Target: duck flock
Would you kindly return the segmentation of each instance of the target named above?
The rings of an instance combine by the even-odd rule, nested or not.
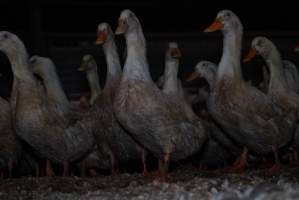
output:
[[[190,96],[178,78],[179,61],[182,56],[177,42],[170,42],[166,51],[164,74],[157,83],[152,80],[147,59],[146,42],[140,22],[131,10],[123,10],[120,15],[117,28],[114,33],[107,23],[100,23],[97,29],[96,44],[103,48],[107,65],[106,81],[104,87],[100,87],[96,61],[92,55],[85,55],[78,70],[85,72],[91,89],[91,96],[81,98],[79,103],[70,102],[63,90],[53,62],[50,58],[35,56],[29,57],[26,48],[23,43],[14,33],[0,31],[0,49],[10,60],[14,78],[10,100],[0,99],[0,169],[2,177],[22,176],[26,175],[43,176],[70,175],[78,173],[82,176],[95,176],[105,170],[114,175],[129,170],[133,163],[137,163],[139,172],[163,180],[170,179],[169,170],[170,164],[188,160],[196,161],[201,167],[218,168],[222,167],[229,172],[242,172],[252,160],[270,164],[269,173],[278,173],[285,162],[289,165],[298,163],[299,139],[298,119],[299,99],[299,79],[296,66],[292,62],[282,60],[279,51],[269,39],[264,37],[254,37],[249,54],[244,58],[244,62],[248,62],[258,54],[263,58],[269,70],[264,70],[264,80],[257,88],[243,79],[241,67],[241,55],[243,28],[240,20],[231,10],[223,10],[218,13],[214,22],[203,31],[210,32],[221,30],[223,34],[223,50],[221,61],[217,64],[207,61],[201,61],[195,66],[194,71],[186,81],[191,81],[200,77],[205,79],[209,86],[208,90],[200,89],[196,99],[205,102],[200,112],[196,112],[192,107]],[[113,35],[124,35],[126,42],[126,58],[122,68]],[[148,170],[149,158],[155,159],[157,164],[153,170]]]

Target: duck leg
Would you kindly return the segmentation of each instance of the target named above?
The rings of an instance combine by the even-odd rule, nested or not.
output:
[[[145,150],[143,150],[142,153],[142,158],[143,170],[143,174],[144,176],[148,176],[149,174],[148,169],[147,171],[146,158],[147,154]]]
[[[159,177],[161,181],[167,181],[169,177],[168,172],[169,165],[170,159],[170,153],[166,153],[163,158],[163,160],[159,160],[159,175],[160,173]]]
[[[90,176],[95,177],[98,175],[97,171],[94,169],[90,169],[89,172]]]
[[[247,164],[247,160],[248,150],[246,147],[244,147],[242,152],[239,158],[237,159],[229,170],[231,172],[235,172],[239,173],[244,171]]]
[[[111,168],[111,174],[114,175],[118,175],[119,173],[118,164],[115,158],[115,156],[111,151],[109,152],[111,165],[112,170]]]
[[[84,158],[80,163],[80,176],[82,177],[86,177],[86,162]]]
[[[69,164],[66,160],[63,164],[63,176],[69,176]]]
[[[270,168],[269,172],[272,173],[276,173],[280,171],[282,166],[281,165],[281,164],[277,148],[273,147],[272,146],[272,150],[274,154],[275,158],[275,164]]]
[[[37,162],[35,165],[35,175],[37,179],[40,175],[40,166]]]
[[[9,178],[12,178],[12,172],[14,163],[12,159],[9,159],[8,164],[8,174]]]
[[[204,162],[200,162],[199,167],[198,166],[199,170],[203,171],[207,170],[207,167],[205,163]]]
[[[52,168],[52,166],[49,160],[47,160],[46,163],[46,176],[51,177],[55,176],[55,174]]]

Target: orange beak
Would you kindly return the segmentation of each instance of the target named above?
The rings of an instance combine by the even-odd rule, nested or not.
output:
[[[251,60],[256,56],[257,52],[255,48],[251,48],[247,55],[244,59],[243,62],[249,62]]]
[[[212,32],[222,29],[223,27],[224,26],[221,18],[216,18],[214,22],[207,28],[203,31],[206,32]]]
[[[118,26],[115,32],[116,35],[125,34],[127,32],[128,28],[127,22],[126,24],[123,20],[119,20]]]
[[[194,71],[193,71],[191,75],[185,80],[188,82],[190,82],[200,77],[200,74],[198,72]]]
[[[181,58],[181,53],[179,49],[177,48],[170,48],[170,54],[172,58],[179,58],[177,59]]]
[[[107,39],[107,33],[104,31],[99,31],[97,35],[97,38],[95,43],[97,44],[95,45],[99,45],[105,43]]]
[[[80,67],[76,70],[81,71],[87,71],[89,67],[88,65],[88,61],[82,61]]]
[[[294,50],[295,52],[299,52],[299,43],[295,48]]]

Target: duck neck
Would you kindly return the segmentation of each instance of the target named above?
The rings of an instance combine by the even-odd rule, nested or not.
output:
[[[164,78],[163,91],[172,92],[178,92],[178,80],[177,76],[178,72],[179,62],[177,59],[166,59],[165,65]]]
[[[105,54],[107,66],[107,71],[105,87],[109,85],[116,79],[118,80],[121,75],[121,67],[119,59],[119,54],[118,56],[117,49],[115,43],[113,39],[112,39],[108,41],[103,45],[103,49]]]
[[[47,71],[46,74],[43,75],[43,82],[46,89],[47,95],[48,97],[56,102],[61,103],[66,105],[70,103],[69,102],[64,91],[63,91],[60,80],[55,69],[55,68],[52,69]]]
[[[141,27],[139,27],[133,31],[129,32],[126,33],[127,55],[127,57],[125,63],[124,70],[123,68],[124,77],[128,79],[136,79],[148,82],[152,82],[152,81],[149,70],[146,55],[146,43]]]
[[[96,67],[92,69],[87,71],[86,76],[87,74],[87,78],[91,91],[91,95],[90,99],[89,101],[91,105],[101,92],[101,88],[99,83],[99,79],[97,69],[97,67]]]
[[[242,41],[242,29],[240,26],[239,28],[233,29],[226,31],[222,32],[224,33],[223,48],[223,54],[220,62],[219,65],[217,73],[217,80],[219,80],[225,77],[229,77],[229,78],[237,81],[241,81],[242,79],[242,74],[240,64],[241,45]]]
[[[214,73],[210,72],[212,73],[207,73],[205,74],[205,78],[208,83],[210,90],[214,90],[213,89],[215,85],[215,80],[216,76],[215,78],[215,73]]]
[[[287,88],[287,84],[286,79],[284,75],[283,66],[282,60],[280,54],[276,48],[274,47],[273,47],[270,54],[265,60],[269,68],[270,72],[270,79],[268,91],[269,92],[280,90],[284,90]]]
[[[14,76],[14,80],[18,80],[30,83],[34,83],[35,85],[35,79],[31,70],[30,69],[29,65],[27,52],[25,47],[23,46],[25,45],[21,45],[18,49],[12,49],[5,51],[6,54],[11,64],[12,69]]]

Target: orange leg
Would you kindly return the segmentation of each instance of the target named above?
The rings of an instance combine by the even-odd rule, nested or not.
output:
[[[272,147],[272,150],[274,154],[275,158],[275,164],[270,168],[269,172],[272,173],[277,173],[281,171],[282,166],[280,162],[280,160],[277,149],[274,147]]]
[[[55,176],[55,174],[52,168],[52,166],[49,160],[47,160],[46,163],[46,176],[51,177]]]
[[[148,169],[147,171],[146,158],[147,154],[145,150],[143,150],[142,154],[142,158],[143,170],[143,174],[144,176],[148,176],[149,174]]]
[[[159,160],[159,179],[162,181],[167,181],[169,178],[168,170],[170,159],[170,153],[166,153],[163,158],[163,160]]]
[[[80,163],[80,173],[81,177],[86,177],[86,162],[84,158]]]
[[[9,178],[12,178],[12,174],[13,168],[14,163],[12,159],[9,159],[8,164],[8,171],[9,175],[8,173]]]
[[[90,176],[95,177],[99,174],[95,171],[97,170],[91,169],[89,171]]]
[[[66,160],[63,164],[63,176],[69,176],[69,164]]]
[[[248,150],[246,147],[244,147],[242,153],[238,159],[237,159],[229,170],[231,172],[235,172],[239,173],[244,171],[247,164],[247,160]]]

